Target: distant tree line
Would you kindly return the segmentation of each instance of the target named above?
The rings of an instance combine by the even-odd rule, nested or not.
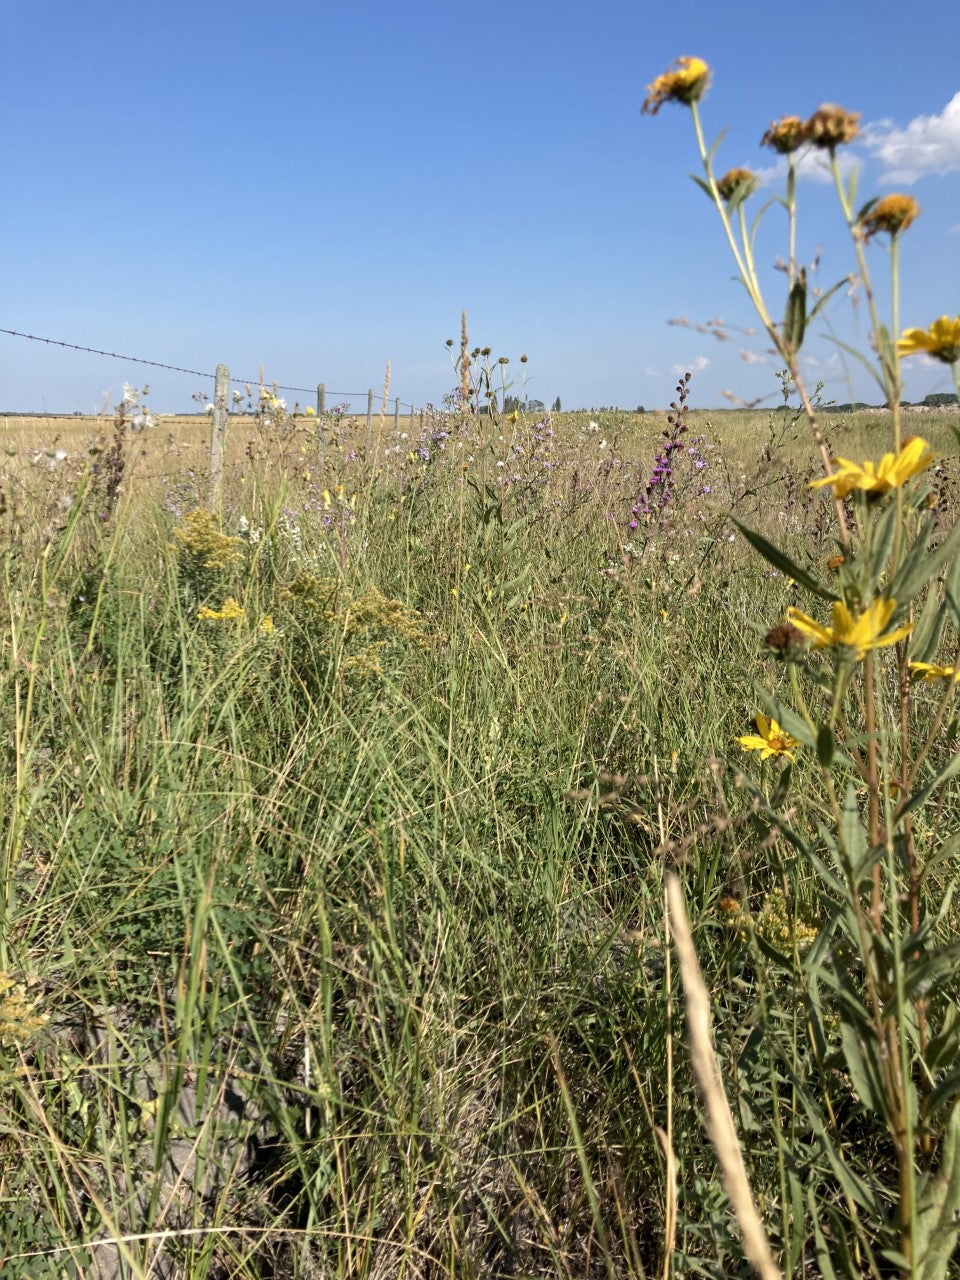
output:
[[[944,392],[927,394],[922,401],[912,402],[905,400],[901,401],[902,408],[919,407],[939,408],[958,404],[958,395],[954,392]],[[831,406],[833,412],[853,412],[867,410],[878,407],[865,402],[846,402]],[[778,408],[785,408],[789,406],[778,406]],[[879,407],[890,407],[885,404]]]

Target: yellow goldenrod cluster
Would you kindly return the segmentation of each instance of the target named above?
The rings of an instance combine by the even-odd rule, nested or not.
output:
[[[174,531],[172,549],[176,550],[187,569],[202,569],[210,571],[223,571],[234,567],[242,561],[244,554],[244,539],[223,534],[216,516],[211,511],[199,508],[184,517]]]
[[[382,676],[381,655],[390,644],[402,643],[423,650],[431,648],[437,638],[430,633],[423,615],[401,601],[384,595],[373,586],[357,597],[350,595],[337,578],[301,573],[280,592],[280,598],[289,603],[300,621],[321,632],[320,641],[328,651],[341,653],[342,659],[341,672],[365,678]]]
[[[16,1044],[25,1044],[45,1026],[48,1020],[47,1015],[37,1012],[37,1002],[28,998],[23,985],[8,973],[0,971],[0,1042]]]
[[[232,596],[227,596],[219,610],[212,609],[207,606],[201,606],[198,610],[197,615],[200,620],[235,620],[243,618],[244,610],[241,604]]]
[[[743,907],[739,899],[729,896],[721,898],[718,904],[718,910],[726,926],[741,940],[745,939],[751,929],[767,943],[781,952],[791,952],[795,946],[799,952],[806,951],[818,936],[818,929],[808,922],[791,915],[788,910],[783,890],[778,887],[771,891],[756,917]]]
[[[800,952],[806,951],[818,936],[818,928],[790,914],[788,910],[783,890],[778,887],[771,891],[755,921],[756,932],[765,941],[782,953],[790,953],[794,947]]]

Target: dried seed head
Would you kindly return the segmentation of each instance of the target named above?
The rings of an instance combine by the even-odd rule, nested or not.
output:
[[[717,188],[722,199],[727,203],[741,187],[745,187],[744,199],[754,192],[759,184],[757,176],[749,170],[744,168],[734,168],[725,173],[717,182]]]
[[[915,219],[921,211],[919,205],[913,197],[900,193],[894,193],[878,200],[859,218],[859,225],[866,241],[882,231],[893,236],[906,229]]]
[[[788,154],[794,152],[808,140],[805,123],[800,117],[792,115],[786,115],[772,123],[761,139],[761,145],[769,146],[781,154]]]
[[[765,636],[764,643],[778,655],[784,657],[789,657],[802,647],[805,642],[805,636],[798,628],[788,623],[784,623],[775,627]]]
[[[818,148],[835,150],[837,146],[851,142],[858,136],[860,113],[850,112],[834,104],[823,104],[804,125],[806,139]]]

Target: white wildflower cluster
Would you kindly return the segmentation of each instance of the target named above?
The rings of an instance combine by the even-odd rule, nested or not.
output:
[[[277,427],[282,425],[287,414],[287,405],[285,400],[277,395],[275,386],[272,390],[264,386],[260,386],[260,397],[259,412],[263,425]]]
[[[256,546],[261,542],[263,535],[263,528],[259,526],[251,526],[249,519],[245,515],[241,515],[238,520],[237,525],[237,530],[238,536],[242,538],[252,546]]]
[[[131,431],[138,433],[155,425],[153,416],[144,402],[150,391],[149,384],[137,390],[124,381],[120,410],[123,417],[129,424]]]

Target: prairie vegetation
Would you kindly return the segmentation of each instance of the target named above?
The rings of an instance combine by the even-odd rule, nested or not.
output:
[[[703,1125],[683,1042],[680,997],[665,930],[664,872],[678,869],[716,1016],[716,1040],[754,1190],[773,1237],[800,1275],[816,1275],[817,1232],[840,1233],[856,1194],[896,1195],[884,1129],[856,1102],[834,1119],[849,1174],[838,1177],[810,1101],[850,1069],[837,1048],[810,1042],[808,956],[833,913],[808,865],[761,814],[757,798],[785,785],[780,760],[753,771],[733,738],[751,731],[759,685],[777,697],[785,672],[761,639],[798,597],[798,586],[748,550],[726,512],[786,544],[814,572],[833,554],[829,498],[806,488],[801,427],[786,414],[684,418],[679,414],[503,422],[454,412],[429,416],[422,435],[388,428],[367,457],[362,423],[330,419],[277,432],[233,431],[221,510],[206,513],[202,467],[143,483],[166,448],[163,426],[88,456],[86,431],[8,443],[4,472],[3,853],[0,1019],[0,1248],[5,1276],[620,1276],[742,1273],[738,1242]],[[949,900],[952,868],[934,857],[958,816],[953,790],[920,830],[932,861],[924,892]],[[956,513],[956,467],[940,460],[927,476],[945,525]],[[843,429],[838,451],[866,449],[874,420]],[[818,1027],[838,1025],[838,997],[818,990]],[[934,696],[921,689],[914,714],[928,720]],[[924,427],[945,444],[949,414]],[[652,479],[669,440],[670,475]],[[812,804],[794,823],[820,821]]]

